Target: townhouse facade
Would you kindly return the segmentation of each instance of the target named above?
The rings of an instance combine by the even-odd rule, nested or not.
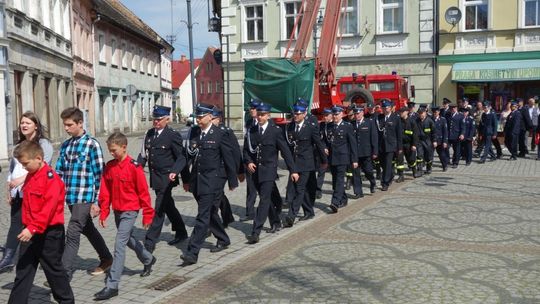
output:
[[[195,77],[197,85],[197,101],[214,105],[224,110],[223,78],[223,70],[221,66],[221,62],[216,61],[216,55],[219,61],[220,54],[220,50],[214,47],[209,47],[206,51],[197,70]]]
[[[167,41],[163,40],[162,42],[163,46],[160,59],[161,61],[160,65],[161,85],[161,97],[159,101],[159,104],[170,107],[173,109],[177,107],[173,102],[172,77],[172,55],[174,48]]]
[[[346,0],[344,6],[340,31],[341,37],[338,41],[339,54],[337,70],[337,76],[348,76],[353,73],[362,74],[390,74],[394,71],[408,79],[409,84],[414,85],[416,90],[416,101],[422,103],[432,103],[434,95],[435,79],[433,71],[435,66],[434,31],[435,10],[433,0],[376,0],[372,1]],[[231,114],[231,127],[241,130],[243,110],[243,92],[242,83],[244,75],[244,66],[243,61],[254,58],[283,57],[286,51],[288,40],[292,33],[296,17],[301,11],[301,0],[225,0],[220,2],[221,8],[221,38],[224,62],[229,54],[230,60],[229,65],[223,64],[224,68],[229,66],[230,79],[226,79],[230,84]],[[318,45],[325,42],[325,38],[321,36],[320,22],[314,28],[314,38],[309,48],[308,56],[313,55]],[[326,1],[323,0],[319,14],[323,18]]]
[[[34,111],[48,131],[48,137],[53,141],[58,141],[65,137],[61,120],[59,116],[62,109],[74,105],[73,98],[72,68],[73,64],[70,19],[70,1],[64,0],[42,1],[8,0],[5,7],[5,24],[6,36],[9,40],[8,59],[9,70],[8,83],[8,92],[6,99],[6,119],[9,123],[7,133],[7,145],[12,146],[17,140],[18,123],[22,114],[29,110]]]
[[[526,98],[540,95],[540,0],[497,1],[493,0],[440,0],[439,21],[440,26],[438,56],[438,101],[445,97],[454,101],[466,97],[472,100],[490,100],[497,111],[501,111],[507,102],[518,97]],[[457,22],[451,18],[445,18],[445,15],[452,16],[462,15],[461,19]]]
[[[94,34],[93,38],[95,87],[95,134],[107,134],[117,130],[128,133],[147,129],[151,124],[151,115],[153,106],[157,103],[161,95],[160,52],[162,48],[162,39],[119,1],[107,0],[94,0],[96,15],[94,22]],[[128,91],[128,85],[133,91]]]

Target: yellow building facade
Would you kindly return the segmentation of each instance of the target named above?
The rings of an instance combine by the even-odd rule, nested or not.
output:
[[[454,102],[465,97],[473,101],[490,100],[499,112],[509,100],[520,97],[526,98],[540,94],[540,0],[439,0],[438,5],[438,37],[437,76],[438,90],[436,96],[439,105],[444,97]]]

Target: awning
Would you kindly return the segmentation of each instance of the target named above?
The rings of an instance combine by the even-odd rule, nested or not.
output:
[[[492,61],[455,63],[452,68],[452,81],[457,82],[484,82],[507,81],[517,81],[540,80],[540,59],[538,60],[524,60],[502,61]]]

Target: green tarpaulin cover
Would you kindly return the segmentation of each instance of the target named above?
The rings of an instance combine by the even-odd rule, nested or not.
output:
[[[313,91],[314,71],[314,60],[303,61],[299,63],[295,63],[288,59],[280,58],[276,59],[258,59],[245,61],[244,97],[244,108],[249,110],[249,103],[252,98],[257,98],[264,102],[272,105],[272,112],[283,113],[290,113],[293,105],[296,100],[301,97],[311,103]]]

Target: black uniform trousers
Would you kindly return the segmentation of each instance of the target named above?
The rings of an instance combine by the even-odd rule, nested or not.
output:
[[[187,254],[197,258],[202,245],[206,238],[208,230],[209,228],[211,232],[217,239],[218,244],[228,245],[230,244],[230,240],[222,224],[222,220],[218,214],[218,209],[221,198],[221,193],[208,193],[210,194],[194,195],[198,205],[198,210],[193,231],[187,248]]]
[[[465,139],[464,141],[463,139],[462,145],[464,148],[464,156],[466,163],[467,164],[471,163],[472,159],[472,154],[473,152],[472,145],[473,147],[472,140]]]
[[[298,172],[300,178],[296,183],[291,181],[291,187],[294,192],[292,202],[289,208],[288,215],[289,217],[293,218],[297,216],[300,208],[302,206],[305,215],[315,215],[309,196],[307,188],[312,171],[308,171],[306,172]]]
[[[182,218],[178,210],[175,205],[174,199],[172,197],[172,193],[173,183],[169,183],[165,189],[155,189],[156,200],[155,203],[155,214],[152,222],[146,234],[144,246],[152,253],[155,248],[155,246],[159,239],[164,222],[165,215],[170,219],[172,230],[176,232],[176,235],[187,237],[188,235]]]
[[[515,134],[505,134],[505,144],[511,154],[512,157],[517,157],[518,153],[518,142],[519,134],[513,135]]]
[[[253,178],[253,174],[247,173],[246,178],[246,185],[247,189],[246,198],[246,216],[250,217],[255,216],[255,203],[257,196],[257,191],[258,191]],[[279,206],[279,212],[281,212],[283,201],[280,194],[276,184],[274,181],[274,186],[272,190],[271,197],[272,203]]]
[[[381,185],[384,186],[390,186],[393,180],[394,176],[393,162],[394,158],[394,152],[380,152],[379,155],[381,166],[382,171],[381,178]]]
[[[519,134],[518,143],[519,151],[519,155],[524,155],[528,154],[528,150],[526,140],[527,142],[527,130],[520,130]]]
[[[445,148],[442,143],[437,145],[436,150],[443,169],[446,169],[448,165],[449,160],[448,155],[448,148]]]
[[[461,158],[461,141],[458,139],[454,140],[449,140],[449,146],[450,144],[453,150],[452,163],[454,165],[458,165]]]
[[[485,161],[488,156],[492,159],[495,159],[496,157],[494,151],[493,153],[492,144],[492,140],[491,136],[484,136],[481,141],[484,148],[483,152],[480,158],[481,161]]]
[[[420,140],[419,145],[420,148],[417,152],[417,156],[419,160],[424,162],[427,165],[431,165],[433,161],[434,153],[434,151],[432,143],[428,140]]]
[[[221,213],[222,221],[223,219],[223,224],[228,226],[229,224],[234,222],[235,221],[230,203],[228,199],[228,198],[223,191],[222,191],[219,196],[219,208]]]
[[[41,264],[55,300],[59,303],[75,303],[74,296],[68,278],[67,272],[63,266],[62,260],[65,238],[64,225],[56,225],[47,228],[43,234],[35,234],[29,242],[21,242],[18,262],[16,268],[16,275],[14,284],[9,299],[8,303],[12,304],[27,303],[28,299],[33,283],[38,264]]]
[[[492,143],[496,150],[497,157],[500,158],[502,155],[502,148],[500,143],[498,139],[499,138],[494,138],[496,139],[492,139]]]
[[[267,217],[272,225],[280,222],[279,216],[281,212],[281,201],[277,202],[272,199],[272,193],[277,187],[274,181],[266,181],[258,182],[257,178],[258,177],[254,176],[254,181],[256,189],[259,195],[259,204],[256,210],[252,234],[259,235],[267,219]],[[276,204],[279,203],[279,206]]]
[[[411,168],[415,167],[417,162],[417,151],[412,150],[410,145],[404,144],[403,147],[403,153],[399,153],[396,159],[396,163],[397,165],[396,167],[398,172],[400,172],[404,171],[405,167],[404,168],[405,161],[406,159],[408,167]]]
[[[320,168],[320,166],[317,171],[317,193],[321,193],[322,195],[322,189],[324,182],[324,180],[328,167],[324,168]]]
[[[354,193],[357,195],[363,194],[361,172],[363,172],[366,178],[370,183],[370,187],[375,187],[376,183],[375,177],[373,171],[373,165],[372,158],[369,156],[365,157],[359,157],[358,162],[358,166],[353,172],[353,183]]]
[[[346,172],[348,165],[333,165],[330,167],[332,176],[332,185],[333,193],[332,195],[331,204],[337,207],[342,207],[346,205],[348,201],[347,196],[345,192],[344,182]]]

